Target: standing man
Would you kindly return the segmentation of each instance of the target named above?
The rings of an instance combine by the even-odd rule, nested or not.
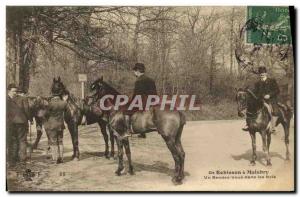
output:
[[[7,111],[6,117],[7,121],[6,120],[7,128],[7,159],[9,166],[15,166],[18,162],[22,163],[26,162],[26,148],[27,142],[28,122],[31,118],[30,117],[30,112],[28,102],[22,97],[17,95],[17,87],[13,84],[9,84],[7,91],[7,107],[6,111]]]
[[[254,92],[254,93],[258,98],[259,99],[264,101],[264,105],[268,108],[269,114],[271,118],[271,131],[275,133],[275,121],[273,117],[273,115],[277,115],[279,113],[278,98],[280,91],[277,83],[275,79],[271,78],[268,77],[267,71],[266,67],[262,66],[258,68],[258,71],[260,79],[260,80],[255,83]],[[243,128],[244,131],[248,131],[248,128]]]
[[[137,79],[135,83],[134,91],[132,99],[136,96],[139,95],[141,95],[143,103],[143,107],[145,107],[148,95],[157,95],[156,85],[154,80],[149,77],[145,75],[145,67],[143,63],[136,63],[133,69],[134,74]],[[129,130],[132,134],[130,127],[130,120],[129,116],[126,116],[127,121],[129,128]],[[138,137],[142,138],[146,138],[146,135],[144,134],[140,134]]]
[[[64,114],[67,106],[67,102],[63,99],[62,100],[61,96],[59,92],[53,92],[52,97],[49,102],[48,107],[47,105],[46,119],[44,123],[44,127],[46,131],[47,135],[49,139],[49,144],[51,148],[52,154],[52,160],[58,164],[63,163],[63,130],[65,129],[64,122]],[[65,98],[65,95],[62,97]]]

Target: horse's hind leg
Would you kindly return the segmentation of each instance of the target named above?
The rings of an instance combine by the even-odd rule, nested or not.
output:
[[[120,176],[123,169],[124,169],[123,160],[123,144],[122,140],[121,140],[116,137],[116,141],[118,146],[118,169],[115,171],[116,175]]]
[[[182,140],[178,140],[176,143],[177,151],[178,149],[180,159],[179,174],[179,179],[180,177],[182,181],[184,178],[184,165],[185,157],[185,153],[182,146],[181,141]]]
[[[131,153],[130,148],[129,139],[127,138],[123,140],[124,146],[125,147],[125,151],[128,161],[129,171],[130,175],[133,175],[134,174],[133,169],[131,157]]]
[[[252,159],[250,163],[253,165],[255,165],[256,157],[257,159],[256,150],[256,139],[255,132],[251,131],[249,132],[251,137],[252,143],[252,149],[253,153],[252,155]]]
[[[183,126],[181,126],[178,131],[180,133],[178,133],[175,141],[177,149],[179,153],[180,161],[179,174],[182,179],[184,179],[184,168],[185,154],[184,150],[182,146],[181,140],[181,136],[183,128]]]
[[[267,166],[271,166],[272,164],[271,165],[271,160],[269,151],[271,142],[271,132],[269,131],[267,131]]]
[[[172,179],[173,183],[176,184],[181,184],[182,182],[182,178],[184,178],[180,176],[180,158],[178,150],[175,143],[175,137],[174,139],[170,137],[163,136],[163,138],[165,141],[169,150],[170,150],[172,155],[175,162],[175,175]]]
[[[73,152],[72,159],[75,160],[79,160],[79,149],[78,145],[79,147],[78,136],[78,127],[76,123],[74,122],[70,123],[68,123],[68,128],[71,135],[72,142],[73,146]]]
[[[290,127],[289,122],[285,122],[287,123],[282,123],[284,130],[285,137],[286,153],[286,160],[290,160],[289,144],[289,129]]]
[[[109,158],[109,148],[108,141],[108,137],[106,129],[106,124],[100,121],[98,123],[100,127],[101,132],[103,136],[105,143],[105,152],[104,154],[106,158]]]

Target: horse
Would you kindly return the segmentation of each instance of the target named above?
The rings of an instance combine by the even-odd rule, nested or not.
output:
[[[107,122],[101,119],[101,115],[92,112],[87,105],[87,101],[82,102],[81,100],[77,99],[72,95],[71,95],[62,82],[59,76],[58,79],[54,78],[52,83],[51,92],[60,92],[60,95],[67,95],[67,110],[65,114],[64,119],[67,124],[69,131],[71,135],[73,147],[73,154],[72,158],[79,160],[79,154],[78,127],[81,123],[84,114],[86,115],[88,120],[88,124],[98,123],[105,142],[105,152],[104,154],[107,159],[114,156],[114,138],[112,132],[110,135],[111,147],[111,151],[109,155],[109,149],[107,129],[106,128]]]
[[[157,108],[152,108],[151,110],[142,112],[140,111],[135,112],[131,117],[131,122],[133,133],[139,134],[156,131],[161,135],[172,155],[175,163],[175,174],[172,180],[175,185],[182,184],[182,180],[184,179],[184,167],[185,153],[182,146],[181,139],[183,128],[186,123],[185,117],[180,111],[163,111]],[[108,128],[113,131],[118,147],[118,167],[115,173],[119,177],[124,169],[123,158],[123,147],[125,148],[125,152],[128,159],[129,169],[129,174],[133,175],[134,174],[133,170],[129,140],[125,135],[127,129],[125,115],[122,110],[115,110],[112,108],[108,112],[107,110],[109,123],[108,124]],[[120,93],[104,81],[102,76],[91,84],[90,89],[92,92],[96,92],[94,95],[94,99],[98,101],[105,95],[114,95],[112,96],[120,95]],[[112,99],[106,104],[113,106],[116,102]]]
[[[39,141],[40,141],[42,134],[43,123],[45,118],[44,115],[44,110],[46,110],[46,105],[47,107],[49,98],[42,97],[38,96],[38,97],[29,96],[25,98],[27,99],[30,111],[30,116],[35,119],[36,124],[37,136],[32,146],[32,149],[37,149]]]
[[[238,107],[238,116],[243,117],[247,115],[246,121],[249,128],[249,133],[251,137],[252,143],[252,158],[250,164],[254,165],[257,158],[256,151],[256,132],[260,133],[262,138],[263,147],[263,151],[268,153],[266,154],[267,161],[267,166],[271,166],[271,160],[269,150],[271,142],[271,118],[267,108],[264,104],[265,101],[258,99],[256,95],[249,89],[241,89],[241,88],[237,90],[236,99]],[[280,124],[282,125],[284,130],[285,136],[286,156],[286,160],[290,160],[289,145],[289,135],[290,121],[292,117],[291,110],[285,110],[281,105],[280,109],[280,113],[276,122],[276,127]]]

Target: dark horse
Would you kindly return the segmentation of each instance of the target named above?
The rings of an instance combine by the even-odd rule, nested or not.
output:
[[[253,92],[249,89],[243,90],[245,89],[238,89],[237,91],[236,98],[238,106],[238,115],[241,117],[245,116],[245,112],[247,115],[246,121],[249,128],[249,133],[251,137],[252,141],[252,148],[253,152],[252,157],[251,164],[254,165],[257,157],[256,152],[256,135],[255,137],[256,131],[260,133],[262,137],[263,149],[264,152],[267,152],[267,165],[271,165],[271,160],[270,156],[269,151],[271,140],[271,132],[270,128],[271,124],[271,118],[267,108],[265,106],[263,100],[259,100]],[[286,160],[289,160],[290,155],[289,150],[289,137],[290,119],[292,118],[292,114],[291,110],[284,109],[283,107],[280,107],[280,113],[276,122],[276,126],[280,123],[283,127],[285,135],[286,155]]]
[[[42,97],[38,96],[39,97],[25,97],[27,98],[30,111],[30,114],[32,118],[35,118],[36,123],[37,137],[35,141],[32,146],[32,149],[37,149],[38,144],[42,135],[42,130],[43,124],[45,117],[45,113],[46,107],[47,107],[49,102],[49,98]]]
[[[136,133],[144,133],[154,131],[158,131],[158,132],[166,142],[167,146],[171,153],[175,162],[175,175],[171,180],[176,184],[181,184],[184,177],[184,167],[185,153],[182,146],[181,141],[181,136],[183,128],[186,122],[185,117],[181,112],[177,111],[162,111],[157,108],[152,108],[151,110],[140,112],[135,112],[131,117],[132,130]],[[121,110],[116,111],[112,107],[111,110],[107,111],[109,121],[108,128],[114,132],[115,137],[118,147],[118,168],[116,171],[116,175],[120,175],[124,168],[123,159],[123,147],[125,148],[125,152],[128,159],[129,167],[129,173],[134,175],[131,159],[131,155],[128,137],[123,137],[127,129],[126,125],[124,112]],[[108,95],[114,95],[112,96],[121,95],[116,90],[103,81],[103,78],[101,78],[92,83],[90,87],[91,91],[96,91],[95,95],[95,100],[99,101],[103,96]],[[116,102],[112,99],[107,101],[106,105],[107,104],[113,106]]]
[[[93,113],[90,109],[86,102],[82,102],[82,100],[78,99],[71,95],[64,85],[59,76],[58,79],[53,78],[53,83],[51,88],[51,92],[60,92],[60,96],[67,96],[67,110],[65,114],[64,119],[67,124],[69,131],[71,135],[73,147],[73,154],[72,158],[79,159],[79,152],[78,127],[82,121],[83,115],[87,115],[88,123],[90,124],[94,123],[98,123],[100,127],[105,143],[105,157],[108,158],[111,156],[114,157],[114,141],[113,134],[110,135],[111,145],[111,154],[109,155],[108,135],[106,129],[107,122],[101,119],[101,115]]]

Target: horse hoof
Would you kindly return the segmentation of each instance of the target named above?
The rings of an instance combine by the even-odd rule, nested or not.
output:
[[[131,175],[135,175],[134,171],[129,171],[130,176]]]
[[[182,183],[182,179],[179,177],[173,177],[172,180],[173,184],[176,185],[181,185]]]
[[[106,159],[110,159],[110,156],[109,155],[105,155],[105,156]]]
[[[251,161],[250,164],[250,165],[255,166],[256,165],[255,161]]]
[[[123,169],[124,171],[124,167],[122,168],[118,168],[115,172],[115,173],[117,176],[121,176],[122,174]]]
[[[72,157],[72,161],[79,161],[79,157]]]
[[[130,175],[134,175],[135,174],[133,170],[133,167],[130,167],[129,169],[129,173]]]
[[[272,166],[272,164],[269,160],[267,163],[267,166]]]

